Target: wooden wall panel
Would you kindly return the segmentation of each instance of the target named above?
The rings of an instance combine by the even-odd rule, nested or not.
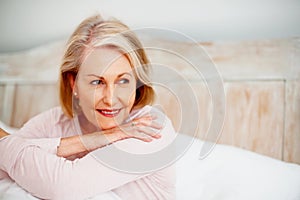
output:
[[[20,127],[27,121],[34,116],[39,113],[55,106],[59,105],[58,94],[58,87],[54,84],[50,85],[44,84],[39,85],[19,85],[16,87],[16,91],[13,114],[12,119],[9,125],[16,127]]]
[[[284,102],[285,100],[284,95],[285,89],[284,82],[278,82],[236,82],[226,83],[227,104],[226,111],[226,118],[222,135],[220,139],[219,143],[227,144],[239,147],[282,160],[284,120]]]
[[[288,81],[286,87],[286,110],[285,114],[286,118],[285,123],[284,148],[284,155],[283,159],[286,161],[291,162],[295,162],[299,164],[300,164],[300,82],[299,80],[295,81]]]
[[[3,121],[3,116],[2,118],[3,114],[4,104],[3,103],[4,99],[5,85],[3,84],[4,85],[0,85],[0,116]]]
[[[265,155],[278,159],[282,159],[283,143],[284,119],[285,86],[283,81],[276,81],[270,82],[263,81],[257,82],[253,81],[251,82],[228,82],[224,83],[226,96],[226,117],[224,123],[224,128],[218,143],[231,145],[239,147]],[[192,86],[196,93],[198,101],[198,108],[192,108],[191,99],[189,99],[186,88],[181,83],[173,83],[172,85],[178,96],[185,97],[179,101],[174,98],[174,94],[168,93],[166,89],[159,88],[157,103],[161,104],[164,109],[173,122],[177,130],[182,125],[180,117],[182,114],[181,108],[185,109],[190,108],[190,112],[199,112],[199,128],[196,136],[204,140],[205,135],[212,124],[212,120],[213,103],[207,87],[203,82],[193,82]],[[192,113],[187,121],[186,127],[191,127],[197,122]],[[190,135],[194,134],[192,127],[187,133]]]
[[[211,60],[216,64],[218,69],[224,80],[234,80],[238,81],[245,80],[284,80],[291,71],[292,67],[288,65],[290,57],[291,49],[298,41],[295,39],[290,38],[290,39],[243,41],[222,41],[194,43],[167,41],[169,40],[149,40],[146,44],[150,46],[155,46],[163,48],[161,49],[171,50],[177,53],[182,57],[177,56],[169,52],[156,49],[147,51],[148,54],[154,62],[171,66],[185,75],[190,79],[194,79],[195,77],[193,73],[189,73],[190,65],[185,61],[191,61],[196,60],[201,62],[200,68],[204,66],[211,67]]]
[[[156,104],[161,105],[163,109],[168,116],[172,121],[176,131],[201,138],[203,138],[209,127],[211,118],[211,113],[212,105],[208,88],[206,87],[205,83],[201,82],[191,82],[190,88],[183,84],[179,82],[170,84],[169,88],[156,87],[157,94]],[[196,124],[199,128],[194,128]]]
[[[1,110],[1,119],[4,123],[9,124],[10,124],[12,117],[13,107],[14,103],[15,91],[15,85],[13,84],[7,84],[2,87],[1,100],[1,105],[2,103]]]
[[[291,71],[291,67],[287,65],[291,47],[296,42],[292,39],[280,39],[274,40],[247,41],[231,42],[207,42],[201,43],[218,67],[224,80],[238,80],[236,81],[245,80],[284,80],[287,74]]]

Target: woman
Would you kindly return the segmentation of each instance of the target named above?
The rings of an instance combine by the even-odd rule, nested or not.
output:
[[[104,20],[99,16],[93,16],[83,21],[77,28],[69,40],[60,70],[60,93],[61,107],[54,108],[33,118],[28,122],[15,135],[8,135],[0,130],[0,152],[4,152],[0,158],[0,169],[7,173],[11,178],[23,188],[35,196],[44,199],[85,199],[104,192],[111,191],[122,199],[174,199],[175,193],[175,179],[174,166],[165,167],[150,173],[128,173],[112,169],[95,159],[95,152],[106,151],[113,143],[123,150],[135,153],[148,153],[166,147],[175,135],[171,122],[167,119],[163,122],[156,120],[161,112],[147,105],[152,103],[154,96],[154,92],[149,80],[149,62],[140,43],[132,31],[127,26],[116,20]]]

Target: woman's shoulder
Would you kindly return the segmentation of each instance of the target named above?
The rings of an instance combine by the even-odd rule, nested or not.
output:
[[[33,117],[28,121],[26,122],[22,128],[18,131],[16,132],[26,137],[35,137],[33,138],[40,137],[50,137],[49,133],[52,133],[54,129],[56,129],[62,125],[62,123],[65,124],[71,121],[71,119],[66,116],[63,111],[61,107],[57,106],[49,109],[38,114]]]
[[[61,107],[59,106],[55,107],[54,107],[40,113],[35,116],[30,120],[28,121],[40,121],[55,122],[67,119],[68,118],[63,112]]]
[[[73,122],[72,118],[71,118],[66,115],[65,114],[60,106],[58,106],[49,109],[37,115],[33,118],[32,117],[32,121],[36,123],[38,122],[45,125],[47,127],[56,127],[65,126]]]

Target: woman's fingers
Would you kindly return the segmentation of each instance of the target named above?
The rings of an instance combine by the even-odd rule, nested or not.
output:
[[[153,140],[153,139],[157,139],[161,138],[161,136],[159,132],[161,130],[157,129],[154,129],[148,126],[145,126],[141,124],[137,124],[132,126],[127,126],[127,128],[123,130],[125,134],[129,136],[137,139],[141,139],[141,140],[149,142]]]
[[[137,131],[152,137],[156,139],[157,139],[161,138],[161,134],[160,134],[159,130],[154,130],[153,128],[145,127],[137,127]]]
[[[140,126],[144,126],[156,129],[162,129],[163,127],[160,123],[150,120],[140,119],[142,120],[136,121],[131,122],[134,124],[132,125]]]
[[[133,138],[139,139],[145,142],[150,142],[154,139],[152,137],[148,135],[143,132],[137,131],[135,131],[132,135]]]
[[[133,120],[125,124],[123,124],[119,126],[107,131],[103,134],[111,134],[115,135],[116,133],[118,139],[117,140],[129,138],[135,138],[146,142],[150,142],[154,139],[158,139],[162,137],[161,136],[160,132],[163,127],[162,124],[159,123],[153,120],[157,119],[157,117],[149,114],[150,115],[145,115],[141,117],[133,119]]]
[[[146,126],[156,129],[161,129],[163,128],[162,124],[159,123],[153,120],[157,119],[156,118],[156,116],[151,115],[147,115],[139,118],[134,119],[131,123],[133,123],[130,125]]]
[[[161,138],[160,131],[159,129],[155,129],[141,124],[134,123],[134,125],[126,124],[126,126],[123,126],[119,127],[121,131],[124,135],[125,137],[124,139],[129,137],[130,138],[134,138],[139,139],[146,142],[150,142],[154,139],[158,139]]]
[[[144,118],[145,119],[152,119],[153,120],[157,119],[157,116],[149,114],[145,114],[147,115],[144,115],[140,117],[135,118],[135,120],[139,120]]]

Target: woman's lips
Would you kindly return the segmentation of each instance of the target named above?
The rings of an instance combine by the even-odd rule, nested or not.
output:
[[[110,117],[111,118],[116,116],[120,113],[121,109],[96,109],[98,112],[99,113],[104,116],[106,117]]]

